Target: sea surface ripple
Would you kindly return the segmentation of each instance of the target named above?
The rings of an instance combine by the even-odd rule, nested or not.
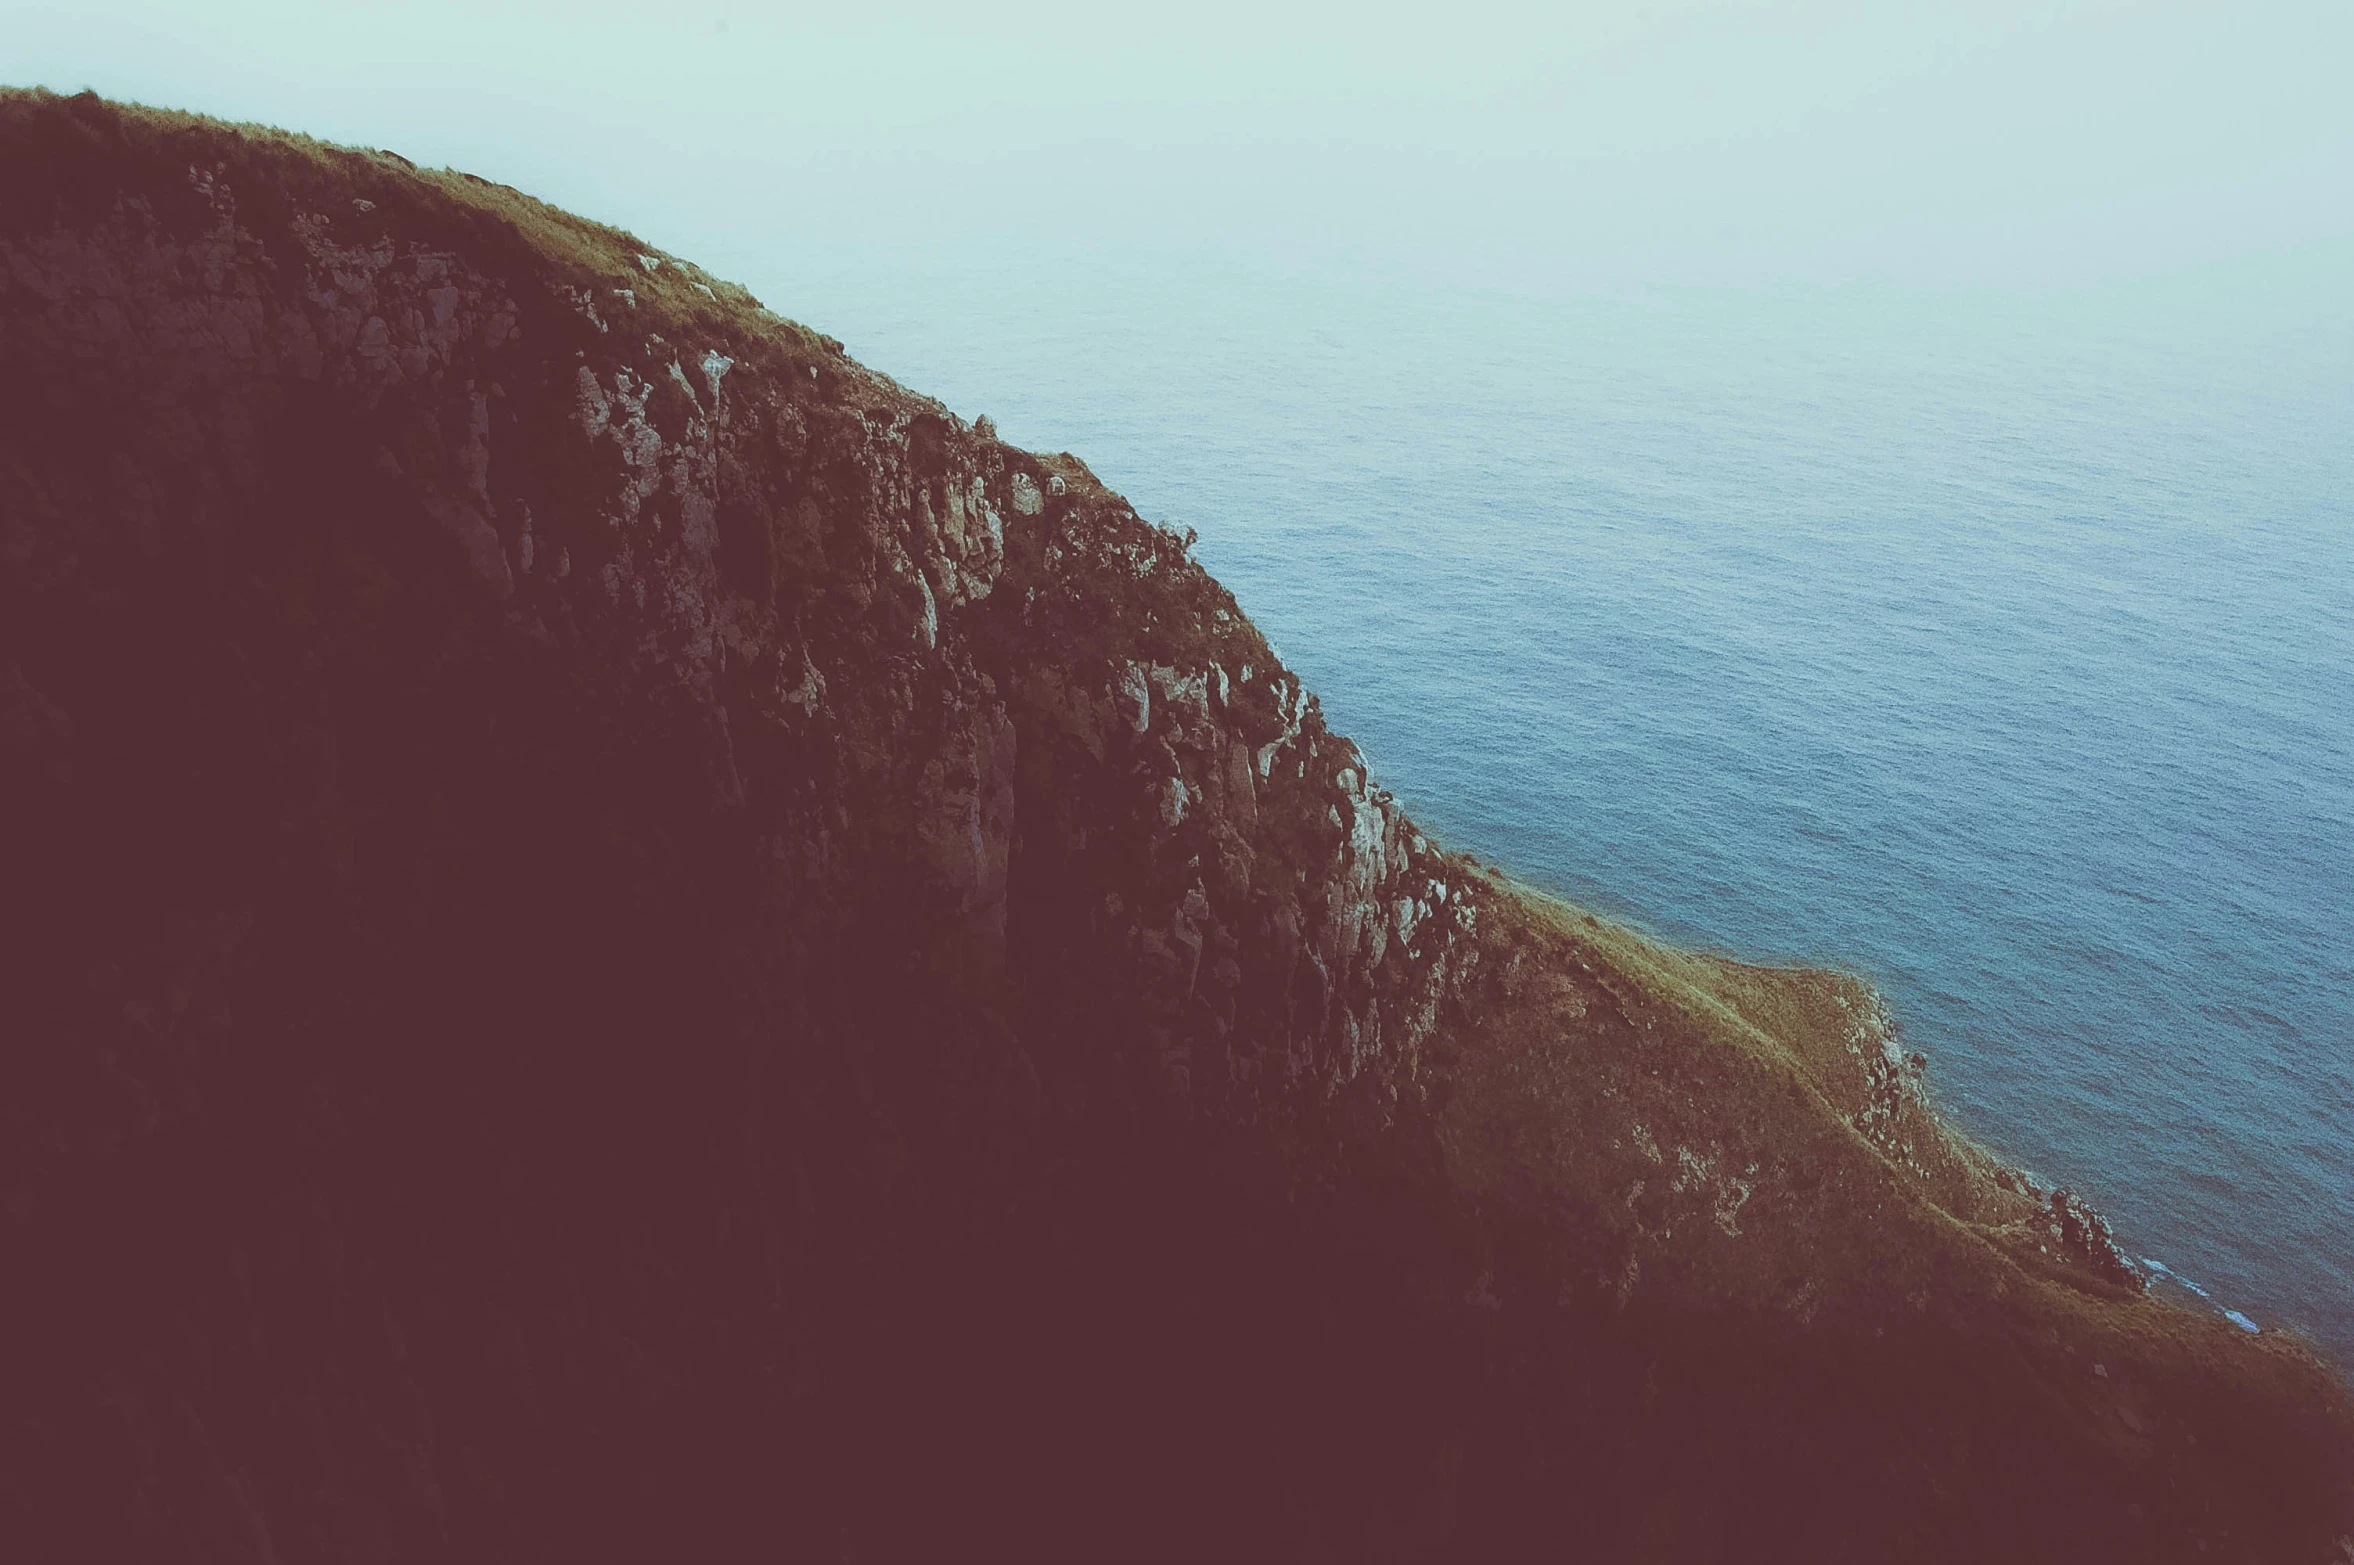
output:
[[[1179,526],[1427,828],[1540,884],[1690,945],[1859,970],[1886,988],[1946,1110],[2006,1156],[2089,1195],[2180,1298],[2307,1332],[2354,1365],[2354,336],[2343,321],[2203,316],[2161,291],[2040,299],[1839,290],[1524,297],[1217,254],[945,248],[936,254],[787,256],[775,306],[845,338],[852,353],[1030,446],[1075,451],[1150,517]]]

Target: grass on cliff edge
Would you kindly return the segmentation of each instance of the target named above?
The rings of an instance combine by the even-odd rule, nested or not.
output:
[[[507,186],[458,170],[421,168],[395,152],[347,147],[268,126],[226,122],[187,112],[114,102],[89,91],[68,97],[45,89],[0,86],[0,140],[38,154],[0,159],[0,228],[44,221],[59,197],[94,196],[120,187],[124,165],[145,166],[156,185],[186,189],[190,171],[235,159],[232,193],[241,202],[292,198],[349,212],[355,200],[404,210],[423,232],[499,233],[561,282],[587,290],[608,321],[630,309],[616,291],[626,290],[665,325],[741,334],[750,314],[764,330],[784,334],[809,356],[837,356],[840,343],[770,312],[750,291],[652,247],[624,231],[568,212]],[[70,192],[71,177],[92,153],[111,160],[110,179]]]
[[[1809,1278],[1826,1308],[1845,1290],[1873,1310],[1895,1303],[2029,1332],[2060,1359],[2103,1360],[2118,1381],[2182,1385],[2203,1374],[2244,1377],[2331,1420],[2354,1420],[2354,1399],[2324,1351],[2293,1327],[2250,1336],[2217,1315],[2107,1281],[2079,1261],[2041,1248],[2049,1211],[2002,1162],[1921,1100],[1903,1126],[1918,1155],[1892,1159],[1854,1125],[1862,1066],[1844,1030],[1877,996],[1857,977],[1819,968],[1758,966],[1671,946],[1480,866],[1467,869],[1483,887],[1482,974],[1466,1003],[1448,1141],[1455,1174],[1471,1189],[1540,1191],[1590,1211],[1629,1242],[1643,1238],[1624,1192],[1647,1170],[1622,1140],[1630,1117],[1647,1119],[1658,1141],[1778,1151],[1789,1199],[1771,1206],[1765,1180],[1735,1220],[1738,1237],[1707,1221],[1678,1227],[1673,1247],[1644,1239],[1686,1282],[1727,1307],[1803,1311],[1790,1282]],[[1678,1173],[1672,1155],[1649,1173],[1647,1196]]]

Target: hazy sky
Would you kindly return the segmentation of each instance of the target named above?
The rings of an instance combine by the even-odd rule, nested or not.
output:
[[[967,1],[801,7],[610,5],[0,2],[0,77],[270,122],[473,170],[610,220],[756,283],[759,247],[788,240],[884,245],[999,238],[1292,247],[1562,274],[2065,284],[2270,256],[2326,266],[2354,256],[2354,8],[2350,0],[1921,4],[1898,0],[1617,0],[1591,5],[1201,3],[1148,7]]]

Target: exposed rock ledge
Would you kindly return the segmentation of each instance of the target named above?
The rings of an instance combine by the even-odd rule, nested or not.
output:
[[[0,1527],[43,1531],[42,1558],[409,1559],[1108,1557],[2083,1560],[2354,1558],[2354,1412],[2313,1354],[2148,1299],[2081,1200],[2030,1186],[1940,1124],[1879,1000],[1854,980],[1673,952],[1528,891],[1420,834],[1178,535],[1144,521],[1074,458],[1017,451],[684,261],[464,175],[180,117],[25,93],[0,98],[0,934],[1,1242]]]

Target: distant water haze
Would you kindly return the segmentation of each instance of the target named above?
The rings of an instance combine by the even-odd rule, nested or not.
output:
[[[0,0],[0,78],[258,119],[467,168],[627,227],[755,285],[776,281],[762,257],[811,235],[896,245],[992,238],[1208,244],[1332,256],[1406,258],[1446,275],[1552,286],[1566,279],[1753,281],[1765,276],[2048,285],[2298,249],[2354,235],[2354,118],[2343,86],[2354,61],[2354,8],[2331,0],[1982,0],[1895,6],[1876,0],[1608,0],[1574,5],[1206,0],[1183,6],[924,0],[889,7],[417,1],[395,7]]]
[[[1180,525],[1419,818],[1454,845],[1669,936],[1754,959],[1835,962],[1885,985],[1941,1099],[1965,1128],[2042,1175],[2086,1191],[2186,1300],[2311,1331],[2354,1365],[2354,97],[2354,6],[1633,4],[1555,9],[1193,7],[1139,21],[1103,7],[904,7],[887,20],[589,7],[179,8],[103,3],[0,14],[0,77],[269,121],[485,173],[694,257],[1021,444],[1078,453],[1150,516]]]

